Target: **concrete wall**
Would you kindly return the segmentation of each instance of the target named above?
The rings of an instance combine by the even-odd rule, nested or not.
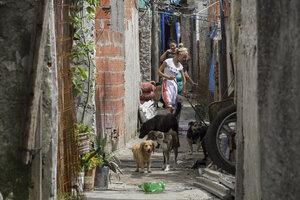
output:
[[[57,80],[55,50],[54,17],[54,10],[52,2],[37,4],[33,1],[26,0],[18,2],[2,1],[0,7],[0,15],[1,19],[0,26],[0,43],[2,50],[0,53],[0,92],[0,103],[1,107],[0,116],[0,138],[2,142],[0,148],[0,190],[5,198],[11,191],[15,199],[43,199],[56,199],[57,126]],[[26,109],[34,107],[39,108],[37,118],[32,122],[36,124],[35,137],[32,144],[34,148],[41,148],[41,151],[37,151],[35,155],[30,157],[30,164],[26,165],[22,161],[24,157],[24,147],[20,144],[25,144],[23,135],[26,131],[25,126],[29,121],[25,114]],[[33,96],[29,91],[34,91],[34,95],[40,97],[36,105],[28,105],[26,100]],[[36,77],[34,87],[30,87],[29,81],[33,79],[34,74],[32,64],[35,57],[37,58],[36,67]],[[35,23],[40,22],[39,20],[43,21],[37,28]],[[46,177],[41,177],[43,172]],[[43,92],[40,91],[43,86]]]
[[[125,93],[124,97],[125,127],[125,138],[124,143],[134,136],[137,128],[139,99],[140,68],[139,59],[140,52],[139,49],[139,38],[138,9],[137,0],[125,0],[125,31],[124,35],[125,45]],[[152,46],[148,46],[149,48]]]
[[[239,136],[238,140],[243,149],[243,154],[238,154],[238,165],[243,165],[238,167],[237,171],[238,179],[243,180],[239,183],[243,184],[242,194],[238,194],[237,198],[245,199],[261,199],[261,183],[260,179],[261,167],[260,134],[258,128],[259,124],[258,117],[258,110],[259,106],[257,103],[257,90],[259,86],[257,83],[258,74],[257,73],[257,35],[256,3],[252,0],[245,1],[242,1],[241,5],[242,21],[243,26],[240,28],[239,39],[237,49],[237,65],[236,69],[237,77],[237,94],[238,116],[238,128]],[[242,173],[242,177],[240,177],[238,173]],[[239,160],[243,158],[242,163]],[[243,170],[243,172],[238,171]]]
[[[299,22],[299,16],[300,2],[296,0],[276,2],[267,0],[265,1],[257,1],[257,51],[258,62],[257,65],[258,82],[257,93],[259,130],[260,139],[261,161],[261,183],[262,199],[300,199],[300,193],[298,185],[300,181],[300,172],[299,168],[300,164],[300,149],[299,145],[300,139],[300,125],[299,121],[300,117],[300,92],[299,88],[300,82],[300,56],[300,39],[299,35],[300,31]]]
[[[241,23],[237,51],[237,93],[238,117],[239,147],[237,169],[238,184],[242,184],[243,188],[238,188],[236,198],[241,199],[300,199],[298,184],[300,180],[299,162],[299,136],[300,132],[299,121],[299,94],[300,74],[299,68],[300,60],[299,56],[300,48],[299,27],[294,25],[298,22],[298,11],[300,7],[300,2],[296,0],[284,2],[246,0],[241,2]]]
[[[20,151],[18,151],[20,135],[21,134],[24,122],[24,113],[25,107],[24,103],[28,81],[27,77],[28,61],[30,54],[31,34],[32,34],[34,10],[33,4],[33,0],[19,2],[3,1],[0,6],[0,45],[2,49],[0,52],[0,103],[1,107],[0,114],[0,137],[1,141],[0,150],[0,190],[5,197],[8,193],[13,191],[14,187],[18,187],[19,192],[14,194],[20,199],[21,196],[28,197],[29,175],[28,168],[21,163],[20,158]],[[21,177],[23,177],[18,183],[17,179]]]
[[[207,15],[207,10],[206,10],[201,13],[201,14],[196,23],[198,23],[199,29],[199,58],[199,64],[198,77],[197,75],[198,81],[198,86],[199,84],[201,98],[205,98],[207,95],[208,83],[208,79],[210,67],[211,59],[211,41],[212,40],[207,37],[206,38],[206,33],[209,33],[209,24],[206,20],[205,22],[205,17],[202,17]],[[199,6],[198,11],[202,10],[207,7],[203,6]],[[201,5],[207,2],[203,0]]]

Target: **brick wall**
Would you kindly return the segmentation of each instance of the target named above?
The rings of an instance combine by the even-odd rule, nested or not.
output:
[[[95,21],[96,59],[96,80],[95,78],[96,93],[95,97],[96,101],[96,122],[98,134],[104,133],[106,128],[116,128],[119,132],[119,136],[123,135],[124,131],[124,38],[123,33],[119,30],[113,29],[111,25],[112,23],[112,9],[117,8],[110,5],[114,2],[113,1],[107,0],[100,0],[99,6],[96,10]],[[123,8],[116,7],[119,9],[125,9]]]

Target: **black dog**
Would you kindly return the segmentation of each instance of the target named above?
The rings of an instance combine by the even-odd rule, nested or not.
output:
[[[173,114],[170,113],[165,115],[157,115],[151,119],[150,119],[141,125],[139,138],[144,138],[151,130],[156,131],[167,132],[171,129],[173,129],[177,134],[178,136],[178,123],[176,119],[177,115],[180,113],[182,105],[180,104],[182,103],[177,103],[177,107],[175,113]],[[180,145],[178,140],[178,142],[179,147]]]
[[[190,147],[191,155],[193,152],[193,144],[197,144],[197,151],[201,150],[200,149],[200,144],[202,147],[204,155],[204,159],[207,159],[207,154],[204,137],[205,137],[208,128],[207,126],[203,126],[200,122],[189,122],[188,126],[189,125],[190,126],[187,132],[187,140]]]

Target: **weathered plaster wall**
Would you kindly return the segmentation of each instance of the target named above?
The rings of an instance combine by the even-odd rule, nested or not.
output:
[[[139,12],[139,39],[140,53],[139,51],[140,59],[141,81],[144,82],[150,82],[151,80],[151,36],[152,18],[150,13]]]
[[[237,198],[246,200],[261,199],[261,183],[260,179],[261,167],[261,160],[260,137],[260,133],[258,129],[259,126],[258,109],[264,109],[259,106],[257,100],[258,77],[257,68],[258,68],[257,59],[258,54],[257,51],[257,33],[256,2],[252,0],[246,0],[241,2],[242,26],[240,30],[237,51],[237,63],[236,67],[237,75],[237,89],[238,129],[238,139],[241,144],[243,144],[243,154],[239,154],[238,162],[241,157],[243,162],[242,167],[238,164],[237,175],[242,169],[243,171],[242,181],[243,187],[242,194],[238,194]]]
[[[47,64],[43,69],[43,74],[44,80],[42,84],[43,93],[42,106],[43,111],[42,132],[42,142],[43,146],[42,155],[43,177],[42,181],[42,199],[52,200],[56,200],[57,188],[57,153],[58,131],[58,94],[57,71],[56,48],[55,25],[54,8],[54,4],[50,2],[49,10],[50,8],[49,23],[48,36],[46,50],[47,52],[45,61]]]
[[[206,37],[206,33],[209,33],[209,22],[205,21],[204,17],[199,17],[196,23],[198,23],[199,29],[199,34],[198,32],[199,40],[199,64],[198,77],[197,75],[198,81],[198,86],[199,84],[201,98],[207,97],[208,79],[209,74],[211,59],[211,43],[210,38]],[[206,3],[206,1],[201,1],[202,4],[198,7],[198,11],[202,10],[206,7],[204,6],[200,6],[204,3]],[[205,11],[202,11],[201,15],[206,16],[207,14],[207,10],[203,10]]]
[[[300,164],[300,125],[299,121],[300,117],[300,67],[300,39],[299,35],[300,31],[299,23],[300,17],[299,13],[300,7],[300,3],[298,0],[282,1],[276,1],[267,0],[263,1],[257,1],[257,57],[257,85],[258,120],[259,122],[258,131],[260,138],[260,153],[261,171],[260,175],[261,195],[261,199],[300,199],[299,183],[300,181],[300,172],[299,168]]]
[[[0,7],[0,43],[2,50],[0,53],[0,103],[1,107],[0,114],[0,138],[2,142],[0,148],[0,191],[4,194],[4,198],[11,192],[13,192],[14,199],[56,199],[56,174],[57,152],[57,81],[55,45],[54,9],[53,2],[42,4],[45,8],[44,12],[34,7],[39,5],[36,2],[27,0],[27,1],[14,2],[2,1]],[[36,106],[40,108],[39,113],[40,113],[34,121],[37,125],[33,146],[37,149],[41,147],[41,151],[37,151],[30,164],[25,166],[21,161],[22,144],[24,140],[22,136],[24,131],[24,125],[27,121],[25,111],[27,108],[26,100],[28,96],[33,96],[28,91],[32,90],[28,86],[31,66],[29,65],[30,57],[38,55],[36,83],[34,89],[34,95],[41,95],[41,99]],[[33,37],[34,25],[36,15],[39,15],[42,20],[43,24],[39,24],[41,41],[36,48],[36,52],[32,52],[32,41],[39,39]],[[44,92],[40,92],[42,87]]]
[[[24,121],[24,109],[25,111],[24,99],[26,92],[28,80],[27,78],[28,62],[33,23],[34,9],[34,0],[16,1],[10,1],[1,1],[0,8],[0,47],[1,45],[0,57],[0,137],[1,142],[0,149],[0,190],[5,197],[9,192],[15,191],[15,196],[19,199],[23,196],[25,200],[28,195],[29,177],[28,168],[22,165],[20,159],[20,151],[18,150],[20,142],[20,137]]]
[[[139,33],[138,14],[137,5],[135,0],[125,0],[125,31],[124,35],[125,45],[125,73],[124,77],[125,81],[124,109],[125,115],[125,144],[131,137],[135,136],[135,132],[137,128],[139,99],[139,88],[140,78],[139,47]]]
[[[237,99],[238,89],[238,87],[240,84],[238,80],[240,79],[237,75],[238,67],[237,63],[238,59],[238,52],[237,50],[239,37],[239,33],[241,22],[241,0],[237,0],[235,1],[231,1],[230,16],[230,23],[231,41],[233,57],[233,61],[235,69],[235,79],[234,90],[235,90],[234,94],[235,100]],[[243,168],[244,158],[244,139],[242,130],[241,125],[242,119],[239,113],[242,111],[238,111],[238,121],[239,121],[238,125],[238,129],[240,133],[237,138],[238,142],[237,149],[236,178],[236,186],[235,195],[237,199],[241,199],[243,194],[243,182],[244,172]],[[242,109],[238,106],[238,110]]]
[[[239,146],[237,170],[238,185],[242,183],[242,187],[237,188],[236,199],[300,199],[298,184],[300,180],[299,162],[299,131],[299,104],[300,95],[299,88],[300,80],[299,59],[300,48],[299,44],[300,40],[298,34],[300,30],[295,24],[299,21],[300,2],[296,0],[286,2],[260,1],[249,0],[241,2],[241,25],[239,33],[237,52],[237,91]]]

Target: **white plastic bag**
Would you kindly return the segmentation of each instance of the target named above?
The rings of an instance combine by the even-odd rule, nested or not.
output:
[[[152,118],[157,115],[157,111],[155,106],[154,105],[154,101],[152,100],[148,100],[150,101],[147,101],[142,104],[140,104],[140,109],[143,113],[147,121],[148,120]]]

